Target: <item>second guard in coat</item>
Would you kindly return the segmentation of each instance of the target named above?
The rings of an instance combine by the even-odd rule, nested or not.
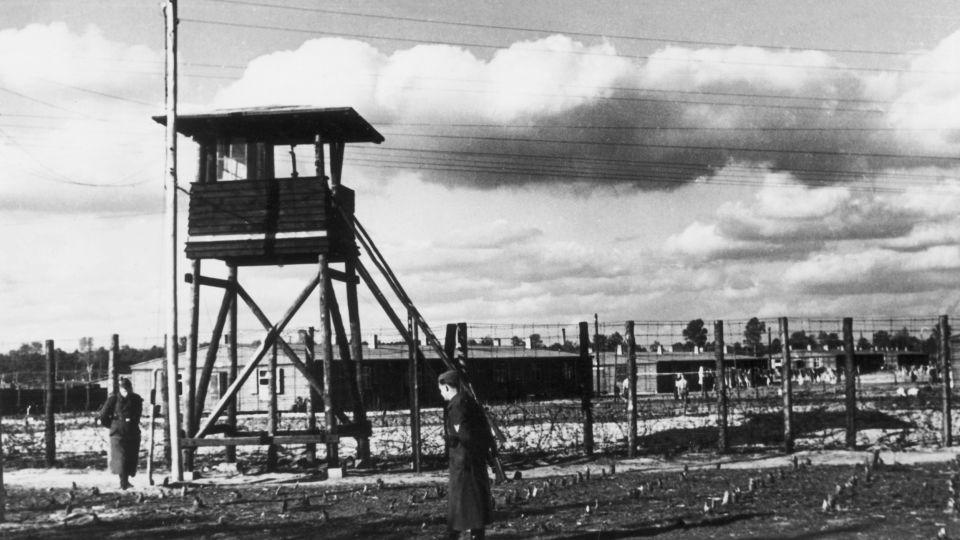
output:
[[[492,522],[492,511],[490,481],[487,471],[487,457],[494,446],[494,441],[479,405],[468,393],[462,390],[459,372],[450,370],[440,375],[438,381],[441,394],[447,402],[447,444],[449,449],[448,520],[449,539],[459,538],[462,532],[469,531],[471,540],[485,538],[485,526]]]
[[[140,421],[143,401],[141,397],[132,391],[132,384],[129,379],[123,378],[119,384],[118,394],[111,394],[100,411],[100,424],[110,429],[109,433],[111,445],[110,460],[110,472],[119,476],[121,490],[132,487],[128,478],[135,475],[137,470],[140,441]]]

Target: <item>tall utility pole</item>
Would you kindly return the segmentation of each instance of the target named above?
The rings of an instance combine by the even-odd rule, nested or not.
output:
[[[168,316],[166,354],[168,397],[169,437],[171,450],[170,461],[170,475],[176,481],[183,481],[180,446],[180,414],[178,386],[177,382],[179,371],[178,367],[177,272],[178,243],[177,238],[177,138],[176,126],[177,104],[177,17],[176,0],[167,0],[164,6],[166,46],[165,64],[166,68],[165,102],[166,106],[166,136],[165,215],[165,228],[168,233],[166,251],[168,257],[167,264],[168,271],[166,275],[168,280],[167,303]]]

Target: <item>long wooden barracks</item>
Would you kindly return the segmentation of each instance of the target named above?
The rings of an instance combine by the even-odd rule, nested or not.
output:
[[[555,399],[579,397],[578,362],[582,361],[577,353],[509,346],[471,346],[467,370],[475,390],[487,403],[533,399]],[[409,408],[408,355],[407,345],[390,345],[364,346],[359,367],[360,391],[365,410],[397,410]],[[277,404],[279,411],[292,410],[297,402],[309,398],[310,384],[287,358],[280,354],[277,360]],[[245,382],[237,394],[238,412],[263,412],[269,409],[271,370],[264,364]],[[447,369],[435,352],[424,349],[427,364],[420,374],[419,392],[422,406],[439,407],[442,399],[436,387],[436,375]],[[228,387],[230,366],[229,351],[221,346],[216,352],[208,397],[212,400],[205,403],[204,412],[209,412],[212,404],[222,396]],[[157,358],[131,365],[131,378],[137,391],[145,395],[151,386],[154,372],[163,367],[164,358]],[[351,397],[344,384],[334,383],[334,401],[351,405]],[[334,350],[333,375],[336,380],[347,376],[336,346]],[[290,341],[290,345],[301,357],[310,358],[311,353],[306,343]],[[240,358],[245,359],[255,354],[256,346],[247,344],[239,346]],[[200,347],[199,354],[205,356],[210,347]],[[323,374],[317,371],[316,376],[322,380]],[[202,375],[198,366],[196,376]]]

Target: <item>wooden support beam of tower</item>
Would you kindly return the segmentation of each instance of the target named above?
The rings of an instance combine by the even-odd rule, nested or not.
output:
[[[197,362],[199,343],[199,319],[200,283],[194,282],[191,287],[190,325],[187,346],[187,367],[183,375],[185,399],[184,410],[184,429],[187,436],[195,433],[197,424],[196,420],[199,416],[196,406],[197,383],[196,378]],[[184,452],[184,459],[183,466],[185,471],[194,471],[193,461],[194,453],[193,449],[186,448]],[[193,274],[200,275],[202,259],[196,259],[192,261]]]
[[[353,406],[354,421],[358,423],[365,414],[360,396],[356,375],[356,366],[352,357],[350,348],[335,292],[331,286],[329,293],[328,303],[330,310],[331,320],[336,338],[348,390]]]
[[[243,384],[250,376],[257,365],[279,336],[283,330],[320,282],[320,277],[318,273],[310,282],[297,298],[277,325],[271,327],[268,331],[252,360],[248,363],[238,375],[236,379],[227,389],[224,394],[214,407],[210,415],[198,430],[196,436],[201,437],[205,435],[223,412],[229,402],[235,395]]]
[[[345,145],[342,141],[330,142],[330,162],[331,182],[333,186],[339,186],[341,183]]]
[[[306,427],[308,432],[315,432],[317,428],[316,417],[316,409],[320,399],[318,392],[311,386],[309,389],[309,399],[307,400],[306,421]],[[306,347],[305,355],[306,357],[305,361],[307,368],[311,373],[315,373],[316,369],[315,343],[314,339],[315,333],[315,328],[311,326],[305,334],[304,339]],[[316,464],[316,443],[308,443],[306,447],[307,461],[312,465]]]
[[[229,361],[228,384],[233,384],[237,377],[238,369],[238,316],[236,286],[238,279],[238,267],[234,264],[228,264],[229,282],[235,286],[227,291],[230,295],[229,322],[229,336],[228,341],[229,353]],[[227,425],[235,431],[237,423],[237,399],[235,395],[228,401],[227,410]],[[225,449],[225,459],[227,463],[236,463],[236,447],[228,445]]]
[[[318,264],[320,323],[320,331],[321,357],[323,373],[322,390],[326,428],[329,433],[335,434],[337,421],[334,410],[332,386],[332,357],[331,328],[329,298],[330,291],[328,270],[329,266],[326,254],[319,254],[318,259]],[[339,466],[339,444],[327,442],[327,468]],[[322,158],[322,149],[320,154]]]
[[[349,283],[357,284],[359,280],[356,275],[350,275],[349,273],[336,270],[331,268],[332,269],[328,269],[329,273],[330,279],[342,282]]]
[[[207,392],[218,352],[222,333],[228,317],[233,300],[233,292],[225,290],[221,305],[215,322],[200,378],[197,387],[195,402],[195,418],[192,426],[198,426],[204,409]],[[189,436],[195,436],[195,430],[187,432]]]
[[[229,291],[234,289],[237,286],[235,281],[219,279],[201,275],[188,273],[184,275],[185,282],[189,284],[193,283],[195,280],[201,285],[223,288]]]
[[[312,388],[318,392],[322,392],[323,384],[311,371],[305,362],[300,359],[296,352],[279,334],[276,338],[277,343],[291,362],[303,375],[305,379]],[[259,322],[263,325],[265,329],[269,330],[272,326],[268,318],[246,291],[243,287],[238,285],[236,289],[239,297],[245,302]]]
[[[407,329],[393,308],[389,303],[379,287],[373,279],[362,263],[358,261],[357,268],[358,273],[363,281],[374,296],[394,326],[400,334],[404,341],[409,342],[411,338]],[[447,356],[443,355],[440,358],[449,369],[456,369]]]
[[[360,319],[358,303],[357,286],[359,279],[356,274],[356,255],[352,255],[346,260],[345,267],[347,276],[351,280],[346,282],[346,289],[348,316],[350,331],[350,350],[354,368],[354,380],[353,384],[357,393],[357,405],[354,411],[354,422],[360,424],[367,424],[366,411],[364,406],[362,386],[362,363],[363,359],[362,352]],[[369,437],[363,437],[357,440],[357,456],[360,461],[368,460],[370,456]]]

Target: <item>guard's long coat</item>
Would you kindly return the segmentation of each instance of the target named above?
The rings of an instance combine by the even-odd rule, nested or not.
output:
[[[112,393],[100,411],[101,425],[108,425],[111,443],[110,470],[113,474],[132,476],[136,475],[141,434],[139,425],[142,412],[142,399],[139,395],[129,392],[126,398]]]
[[[491,499],[489,479],[487,472],[486,457],[492,440],[478,404],[461,390],[447,405],[447,427],[449,439],[449,454],[448,525],[450,529],[458,531],[480,528],[491,522]]]

